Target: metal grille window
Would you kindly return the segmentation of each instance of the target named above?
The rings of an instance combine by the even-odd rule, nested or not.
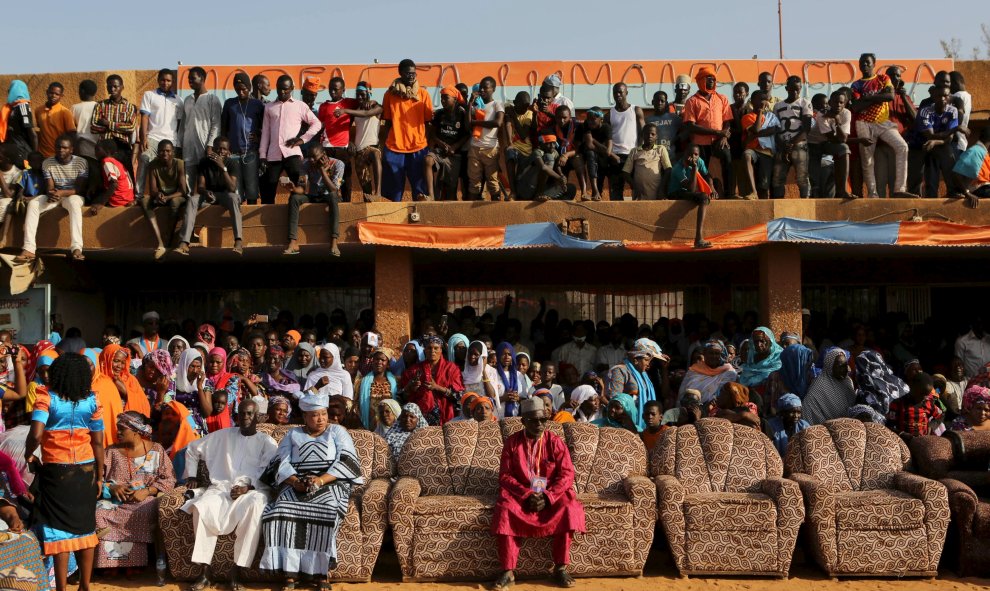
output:
[[[888,312],[905,313],[911,323],[917,325],[923,324],[931,315],[931,294],[929,286],[916,286],[914,287],[888,287],[886,291],[886,308]]]

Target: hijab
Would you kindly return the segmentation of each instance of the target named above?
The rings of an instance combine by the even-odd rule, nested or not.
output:
[[[181,353],[176,370],[175,381],[176,392],[182,392],[186,393],[191,392],[198,391],[198,387],[195,381],[191,383],[188,378],[188,373],[190,365],[197,359],[202,360],[202,354],[195,348],[189,348]]]
[[[16,79],[10,83],[6,103],[0,109],[0,143],[4,142],[7,138],[9,117],[15,106],[22,103],[26,103],[30,101],[30,97],[27,85],[22,80]]]
[[[653,384],[646,371],[640,372],[635,366],[632,360],[636,357],[659,357],[662,353],[661,349],[654,341],[647,339],[640,339],[635,342],[635,346],[628,354],[624,363],[628,371],[637,384],[638,392],[638,397],[633,401],[637,408],[637,412],[629,415],[634,418],[633,424],[641,431],[645,426],[641,419],[646,402],[657,400]]]
[[[165,405],[175,412],[179,417],[179,423],[175,438],[172,444],[167,451],[170,459],[174,460],[177,454],[183,450],[192,442],[200,438],[198,434],[196,425],[189,409],[180,402],[174,400],[169,402]]]
[[[514,347],[509,342],[501,342],[496,349],[496,371],[503,386],[505,392],[515,391],[522,396],[526,396],[526,392],[522,391]],[[514,402],[506,402],[504,409],[504,417],[518,416],[519,404]],[[511,358],[510,366],[507,371],[503,368],[501,359],[505,351],[510,352]]]
[[[407,368],[404,361],[404,353],[409,345],[413,345],[418,354],[418,362],[422,362],[425,361],[425,351],[422,345],[418,341],[412,340],[404,344],[399,354],[399,358],[391,362],[390,367],[391,372],[396,376],[401,376]]]
[[[900,398],[908,393],[909,389],[905,382],[895,375],[877,351],[865,350],[857,357],[855,362],[859,387],[857,398],[869,405],[882,414],[886,416],[891,402]],[[830,371],[831,366],[826,362],[826,371]]]
[[[577,405],[572,414],[577,422],[592,422],[600,418],[600,411],[591,416],[585,415],[580,406],[585,402],[598,396],[597,391],[591,385],[580,385],[573,390],[570,395],[570,400]],[[548,390],[544,389],[540,391],[549,394]]]
[[[803,399],[807,392],[809,385],[809,367],[813,362],[814,354],[809,348],[799,344],[792,344],[784,349],[780,356],[781,368],[780,375],[788,392],[792,393]]]
[[[618,402],[625,411],[626,415],[630,418],[633,425],[637,432],[639,431],[639,416],[635,401],[632,396],[624,393],[620,393],[613,396],[610,402]],[[604,415],[594,423],[602,426],[612,427],[625,429],[626,425],[613,421],[606,410],[602,415]]]
[[[108,447],[117,442],[116,420],[118,415],[123,412],[123,402],[117,389],[111,378],[103,373],[99,359],[100,349],[86,348],[81,351],[93,364],[93,370],[91,386],[99,404],[103,409],[104,429],[104,446]]]
[[[746,362],[743,364],[741,373],[739,377],[739,383],[748,387],[758,386],[767,380],[772,372],[781,369],[781,359],[782,347],[777,343],[771,330],[766,327],[758,327],[756,330],[764,333],[770,341],[770,347],[768,355],[762,360],[756,360],[756,347],[752,342],[749,348]]]
[[[845,354],[842,349],[836,347],[829,350],[825,356],[821,372],[812,382],[803,401],[802,408],[803,418],[813,425],[820,424],[828,420],[846,416],[846,412],[856,399],[856,394],[852,380],[849,376],[842,380],[835,379],[832,374],[835,365],[839,356]]]
[[[227,366],[228,356],[226,351],[220,347],[213,347],[209,352],[208,357],[217,356],[221,359],[220,368],[214,375],[207,375],[215,389],[222,390],[226,388],[233,375],[228,370]]]
[[[357,405],[362,423],[365,427],[370,429],[370,421],[372,409],[370,408],[371,400],[371,390],[375,377],[372,372],[362,377],[359,385],[359,389]],[[389,383],[391,396],[395,396],[397,392],[397,382],[394,376],[386,369],[384,374]],[[334,367],[339,366],[339,362],[336,355],[334,357]],[[377,350],[372,356],[379,354],[384,354]],[[337,347],[332,344],[328,346]]]
[[[452,335],[447,344],[447,360],[456,363],[455,357],[456,347],[458,344],[462,344],[467,348],[469,345],[469,339],[464,334],[459,333]]]
[[[414,403],[408,403],[402,406],[402,412],[414,415],[417,419],[416,425],[412,431],[402,431],[398,415],[396,420],[386,433],[385,438],[388,444],[394,460],[397,462],[403,447],[406,441],[415,431],[428,426],[426,421],[418,405]]]
[[[394,426],[402,412],[402,408],[396,400],[392,399],[381,400],[376,410],[377,422],[375,433],[384,438],[392,426],[385,426],[382,420],[382,407],[387,406],[391,411],[394,417],[393,426]]]
[[[310,371],[317,363],[317,355],[314,347],[306,342],[298,343],[292,357],[288,362],[285,369],[293,374],[299,383],[302,384],[306,382],[306,378]],[[299,361],[299,353],[306,350],[310,355],[310,362],[305,367],[301,365]],[[335,363],[339,363],[339,354],[335,358]]]
[[[118,379],[124,384],[127,394],[127,403],[123,407],[125,411],[135,411],[147,417],[151,417],[151,410],[149,401],[143,389],[137,379],[128,369],[130,365],[130,350],[114,343],[104,348],[99,357],[101,372],[113,379]],[[118,375],[114,375],[113,368],[113,360],[120,351],[126,354],[125,367]]]
[[[486,345],[480,341],[474,341],[470,343],[469,348],[476,345],[480,346],[480,355],[476,366],[471,366],[467,355],[465,359],[462,374],[464,384],[474,384],[483,382],[485,370],[487,366],[488,351]]]

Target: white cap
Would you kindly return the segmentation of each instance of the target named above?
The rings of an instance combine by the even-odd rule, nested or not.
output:
[[[803,308],[800,313],[804,316],[809,316],[811,315],[811,311],[807,308]]]
[[[160,315],[155,311],[150,311],[145,313],[142,317],[142,322],[150,320],[160,320]]]

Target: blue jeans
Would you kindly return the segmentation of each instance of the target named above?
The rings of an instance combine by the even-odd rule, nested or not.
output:
[[[427,194],[427,190],[424,175],[425,158],[429,150],[425,148],[416,152],[408,153],[396,153],[385,146],[382,157],[383,165],[382,193],[383,197],[397,202],[402,200],[402,195],[407,177],[414,197],[419,194]]]
[[[234,170],[237,181],[237,193],[242,196],[245,203],[253,205],[259,200],[259,156],[257,150],[252,150],[242,154],[231,154],[229,161]]]

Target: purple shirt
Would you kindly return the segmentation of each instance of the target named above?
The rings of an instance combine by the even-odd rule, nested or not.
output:
[[[321,129],[319,120],[305,103],[291,98],[284,102],[276,100],[266,105],[259,154],[260,158],[270,161],[279,161],[294,156],[303,156],[300,146],[288,147],[284,144],[289,140],[298,137],[305,143],[314,137]],[[299,133],[304,123],[309,125],[308,129],[300,137]]]

